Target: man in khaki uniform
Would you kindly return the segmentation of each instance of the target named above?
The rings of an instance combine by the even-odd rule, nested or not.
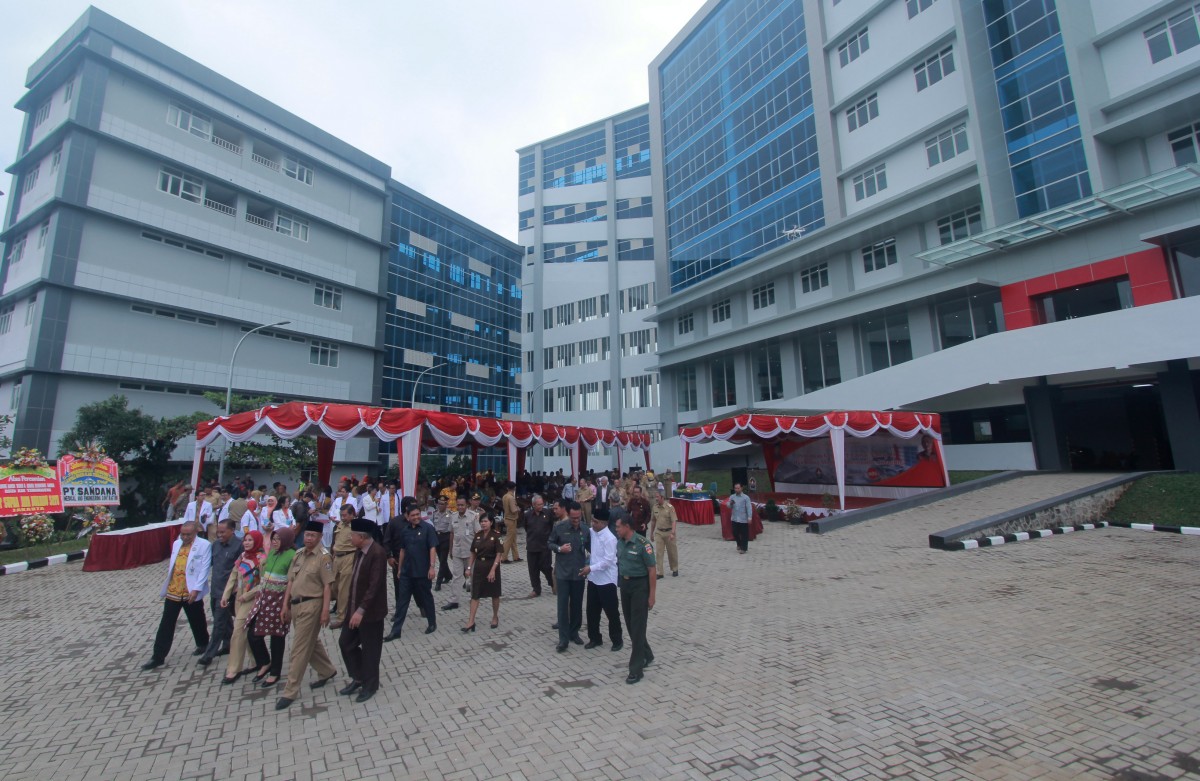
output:
[[[657,580],[664,577],[664,560],[669,556],[671,572],[674,577],[679,575],[677,547],[677,537],[678,519],[673,506],[665,498],[662,492],[656,494],[654,507],[651,515],[650,530],[653,536],[656,554],[656,564]]]
[[[321,542],[323,523],[310,520],[305,526],[303,548],[297,552],[289,569],[281,618],[292,623],[292,646],[287,683],[283,695],[276,703],[276,710],[283,710],[290,706],[299,695],[304,675],[311,661],[319,679],[312,684],[314,689],[323,686],[336,675],[336,670],[319,638],[320,629],[329,623],[329,608],[331,589],[334,578],[332,558]]]
[[[501,558],[501,563],[510,563],[509,555],[511,550],[512,562],[521,562],[517,545],[517,529],[520,516],[520,509],[516,499],[514,483],[508,482],[505,486],[506,491],[502,498],[503,514],[503,519],[506,526],[506,531]]]
[[[351,539],[351,523],[356,517],[353,506],[347,503],[340,508],[341,516],[333,532],[334,581],[332,592],[335,596],[337,606],[335,615],[330,624],[330,629],[339,629],[346,617],[345,613],[350,597],[350,583],[354,564],[356,548]]]

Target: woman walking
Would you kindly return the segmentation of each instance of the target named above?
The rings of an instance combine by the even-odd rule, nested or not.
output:
[[[293,527],[283,527],[273,533],[272,550],[261,569],[262,583],[246,622],[248,643],[253,654],[258,671],[255,681],[263,680],[262,688],[269,688],[278,683],[282,670],[285,641],[290,624],[281,617],[287,583],[288,570],[295,555],[294,543],[295,531]],[[269,653],[265,638],[270,636],[270,648]]]
[[[229,578],[221,602],[222,608],[229,608],[231,601],[234,607],[234,621],[227,669],[222,683],[231,684],[246,671],[243,667],[248,647],[246,623],[261,584],[261,569],[267,557],[263,547],[263,538],[261,532],[252,529],[246,533],[243,539],[243,554],[236,562],[233,576]]]
[[[468,625],[462,628],[462,632],[474,632],[476,614],[481,597],[491,597],[493,616],[490,626],[494,629],[498,627],[501,590],[500,555],[503,548],[503,540],[495,529],[491,518],[484,514],[478,518],[480,530],[475,536],[472,544],[469,565],[465,574],[471,578],[471,598]]]

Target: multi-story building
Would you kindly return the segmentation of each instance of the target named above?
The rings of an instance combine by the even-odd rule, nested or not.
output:
[[[658,275],[658,352],[665,430],[749,408],[911,408],[943,413],[950,467],[1200,468],[1197,368],[1200,364],[1200,201],[1200,27],[1194,2],[1129,3],[1121,0],[710,0],[650,66],[650,120]],[[679,448],[667,441],[655,461],[677,462]]]
[[[390,167],[95,8],[90,9],[30,68],[20,108],[26,115],[4,231],[0,289],[0,413],[15,413],[14,441],[53,454],[80,406],[118,393],[156,417],[218,410],[200,394],[225,388],[234,346],[253,328],[237,355],[232,381],[236,392],[287,399],[409,405],[413,366],[424,360],[467,364],[446,374],[426,374],[421,400],[488,415],[514,411],[519,316],[516,247],[391,179]],[[376,442],[358,438],[339,445],[334,458],[348,470],[378,463]],[[414,301],[428,307],[427,334],[412,334]],[[451,385],[459,397],[428,398],[435,388]],[[421,274],[405,273],[419,252]],[[422,349],[431,359],[403,353]]]
[[[658,328],[651,318],[655,296],[655,248],[652,216],[656,208],[651,192],[648,106],[642,106],[519,150],[519,242],[526,248],[522,279],[525,287],[522,384],[526,411],[532,419],[556,423],[659,434],[659,396],[655,357]],[[531,468],[569,471],[569,459],[562,449],[544,458],[536,450]],[[588,461],[595,469],[616,466],[616,456],[599,449]]]
[[[382,397],[384,406],[422,408],[487,417],[519,417],[521,410],[519,392],[522,288],[520,282],[522,248],[393,180],[388,186],[391,199],[387,277],[388,309],[383,328],[384,359]],[[479,456],[478,467],[503,473],[507,451],[488,449]]]

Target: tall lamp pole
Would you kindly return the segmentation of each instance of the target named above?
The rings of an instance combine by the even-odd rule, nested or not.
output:
[[[260,325],[249,330],[238,341],[232,354],[229,366],[226,398],[224,412],[224,416],[228,417],[230,413],[234,367],[237,355],[243,342],[249,335],[266,328],[288,325],[291,321],[281,321],[273,323]],[[218,485],[224,486],[223,476],[225,457],[228,446],[227,442],[222,451],[219,463],[218,480]]]
[[[446,361],[441,363],[435,364],[420,372],[414,382],[410,402],[410,408],[415,408],[417,391],[420,381],[424,375],[433,370],[447,365]]]

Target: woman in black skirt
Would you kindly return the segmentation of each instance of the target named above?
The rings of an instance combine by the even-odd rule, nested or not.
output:
[[[466,632],[473,632],[475,628],[475,619],[481,597],[490,597],[492,601],[493,617],[490,625],[493,629],[498,627],[501,590],[500,557],[504,541],[495,529],[491,518],[483,513],[479,518],[480,530],[473,539],[469,564],[465,574],[471,577],[471,597],[468,623],[461,631]]]

